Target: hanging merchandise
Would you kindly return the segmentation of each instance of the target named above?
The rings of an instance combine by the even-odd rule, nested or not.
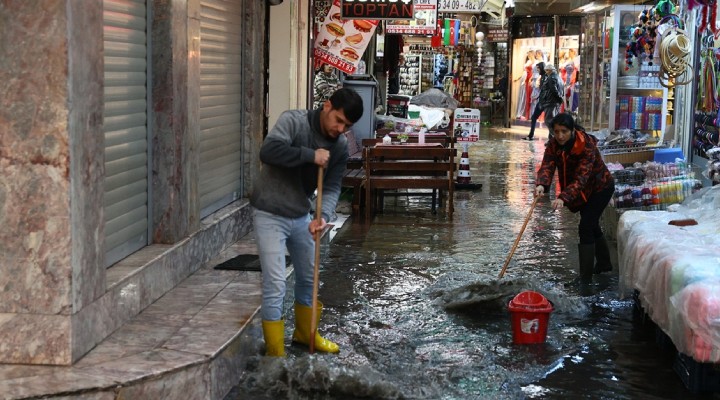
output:
[[[691,82],[694,74],[690,67],[691,43],[685,32],[678,29],[674,29],[662,37],[660,44],[660,53],[661,67],[660,83],[664,86],[669,88],[679,85],[684,85]],[[683,76],[688,76],[684,79],[679,79]]]
[[[698,84],[698,94],[696,107],[698,111],[709,112],[715,112],[717,107],[716,100],[717,79],[716,81],[717,65],[717,59],[715,55],[715,50],[712,48],[714,35],[709,35],[701,41],[706,47],[701,52],[700,70],[701,74]]]
[[[629,35],[631,39],[626,46],[626,70],[629,70],[633,65],[634,59],[640,60],[641,57],[644,56],[651,59],[650,64],[652,66],[652,56],[654,52],[656,38],[657,22],[661,19],[653,7],[642,11],[638,17],[638,22],[630,26],[629,31]]]
[[[701,8],[701,22],[698,32],[704,32],[707,27],[715,34],[717,34],[720,27],[716,26],[717,0],[688,0],[688,11],[691,11],[697,7]]]

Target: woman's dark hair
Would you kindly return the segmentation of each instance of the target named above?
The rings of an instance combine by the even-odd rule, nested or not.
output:
[[[545,64],[545,63],[541,61],[542,62],[538,62],[536,67],[539,69],[539,73],[541,77],[545,77],[547,75],[544,68]]]
[[[560,113],[553,118],[549,123],[549,128],[552,130],[557,125],[563,126],[567,128],[572,132],[576,130],[585,131],[585,128],[575,122],[572,114],[568,113]]]
[[[363,116],[363,100],[355,90],[348,88],[340,88],[332,94],[329,100],[332,106],[332,109],[338,110],[342,110],[349,121],[353,123],[357,122]]]

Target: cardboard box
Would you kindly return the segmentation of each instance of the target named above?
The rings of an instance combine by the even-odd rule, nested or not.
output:
[[[621,153],[604,154],[603,157],[604,162],[609,163],[632,164],[636,162],[644,162],[653,160],[655,150],[642,150],[638,151]]]

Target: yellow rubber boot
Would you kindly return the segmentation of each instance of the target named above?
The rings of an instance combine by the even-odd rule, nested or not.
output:
[[[295,329],[293,335],[293,341],[303,344],[309,345],[310,337],[312,311],[311,307],[295,303]],[[316,330],[314,347],[316,351],[331,353],[335,353],[339,352],[339,347],[337,344],[322,337]],[[320,317],[322,309],[322,303],[318,302],[318,306],[316,318],[316,322],[319,324]]]
[[[284,320],[282,320],[272,321],[263,320],[262,325],[264,338],[266,345],[266,356],[285,357],[284,338]]]

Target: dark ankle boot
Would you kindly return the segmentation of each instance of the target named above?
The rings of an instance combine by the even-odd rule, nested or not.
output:
[[[578,244],[579,256],[579,282],[584,284],[588,284],[592,282],[593,271],[595,258],[595,244]]]
[[[595,257],[597,262],[594,267],[594,273],[597,274],[612,271],[613,267],[611,261],[609,248],[606,240],[603,235],[599,238],[596,238],[595,247]]]

